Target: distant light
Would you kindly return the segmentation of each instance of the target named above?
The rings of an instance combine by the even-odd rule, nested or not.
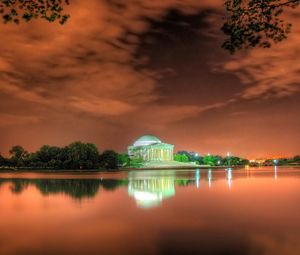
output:
[[[230,156],[230,152],[227,152],[227,156],[229,157]]]
[[[200,155],[197,153],[195,153],[195,156],[198,157]]]
[[[217,163],[219,166],[221,162],[220,161],[219,159]]]
[[[208,153],[206,154],[209,156],[212,154]]]

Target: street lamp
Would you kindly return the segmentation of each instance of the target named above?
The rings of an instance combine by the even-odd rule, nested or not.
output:
[[[227,152],[227,158],[228,166],[230,167],[231,166],[230,153],[231,152]]]

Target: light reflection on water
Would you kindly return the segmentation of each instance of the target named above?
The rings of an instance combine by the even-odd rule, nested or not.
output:
[[[88,174],[84,175],[72,174],[0,174],[0,254],[145,254],[222,254],[295,255],[300,253],[300,168],[277,168],[243,169],[238,170],[229,168],[225,169],[171,170],[134,171],[108,174]]]
[[[136,200],[138,207],[145,208],[150,208],[159,205],[162,201],[164,199],[171,197],[175,195],[175,172],[170,176],[151,176],[139,177],[135,175],[135,171],[131,173],[129,173],[128,194]]]

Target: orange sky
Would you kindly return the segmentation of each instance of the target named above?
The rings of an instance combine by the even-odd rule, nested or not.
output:
[[[292,155],[300,153],[299,83],[300,77],[300,27],[299,8],[285,15],[294,25],[288,40],[269,49],[254,49],[231,56],[220,47],[224,38],[220,30],[223,19],[222,1],[173,0],[129,1],[121,8],[116,1],[72,1],[67,10],[72,16],[66,25],[49,24],[44,21],[35,21],[19,25],[9,24],[0,26],[0,152],[5,155],[12,145],[21,144],[28,150],[35,150],[43,144],[65,145],[75,140],[95,142],[101,151],[109,147],[122,152],[138,136],[150,132],[173,144],[177,150],[181,149],[222,154],[228,151],[241,156],[258,157],[269,155]]]

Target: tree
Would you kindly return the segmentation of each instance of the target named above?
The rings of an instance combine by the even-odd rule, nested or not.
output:
[[[100,166],[105,169],[117,169],[118,167],[119,160],[118,155],[115,151],[111,150],[107,150],[103,152],[100,157]]]
[[[180,155],[177,155],[175,153],[174,158],[175,156],[176,155],[177,160],[173,159],[176,161],[181,160],[181,162],[191,162],[189,161],[197,162],[195,161],[199,160],[199,156],[195,156],[199,154],[193,152],[189,152],[185,150],[181,150],[183,151],[179,151],[176,153]]]
[[[216,156],[210,155],[206,155],[203,157],[203,161],[205,165],[216,166],[218,162],[218,158]]]
[[[35,167],[33,168],[39,167],[43,167],[42,164],[42,162],[40,162],[38,157],[37,157],[36,153],[29,153],[27,157],[26,156],[25,165],[28,167]]]
[[[249,164],[249,160],[235,156],[228,156],[223,159],[223,165],[232,166],[242,166],[247,165]]]
[[[144,161],[142,157],[140,156],[136,158],[130,158],[129,166],[133,168],[140,168],[144,165]]]
[[[46,167],[55,168],[60,169],[58,168],[63,168],[63,161],[66,160],[67,156],[64,152],[67,150],[64,148],[60,148],[55,146],[43,145],[36,153],[37,158],[40,164],[41,164]]]
[[[0,0],[0,13],[2,16],[4,23],[13,22],[17,24],[22,20],[28,21],[39,18],[44,19],[50,22],[59,21],[60,24],[64,24],[68,19],[70,15],[63,13],[64,7],[69,4],[69,0]]]
[[[296,156],[294,156],[293,159],[293,163],[300,163],[300,156],[298,155]]]
[[[58,147],[46,145],[44,145],[35,153],[36,154],[31,156],[33,161],[34,160],[35,160],[37,165],[45,167],[57,168],[61,168],[62,166],[61,153],[62,155],[62,149]]]
[[[63,165],[64,168],[69,169],[93,169],[98,168],[99,160],[100,155],[96,146],[96,145],[90,143],[74,142],[69,145],[63,149],[61,157],[62,160],[64,160]]]
[[[128,166],[130,163],[130,158],[128,154],[124,153],[122,154],[118,154],[118,165],[123,166]]]
[[[181,154],[181,162],[189,162],[189,157],[187,155],[183,154],[182,156]]]
[[[288,158],[282,158],[278,159],[278,165],[287,165],[288,163]]]
[[[233,53],[237,50],[244,48],[255,47],[257,46],[266,48],[271,47],[272,43],[277,43],[287,38],[287,34],[291,31],[291,24],[280,18],[281,15],[286,8],[294,8],[298,6],[300,2],[300,0],[225,0],[225,6],[228,15],[227,19],[222,28],[223,32],[230,37],[224,42],[222,47]]]
[[[25,157],[27,154],[27,153],[22,146],[18,145],[15,146],[13,146],[10,150],[9,152],[11,156],[12,157],[16,157],[17,159],[21,159]]]
[[[189,162],[189,159],[187,155],[183,153],[184,154],[179,153],[175,153],[177,154],[174,154],[174,161],[183,162]]]
[[[28,153],[22,146],[18,145],[16,145],[11,148],[9,152],[11,156],[10,161],[13,166],[18,166],[16,167],[24,166],[25,164],[26,158],[28,157]]]
[[[5,158],[0,154],[0,166],[6,166],[7,163]]]
[[[204,164],[203,159],[203,157],[198,154],[200,153],[194,152],[189,152],[185,150],[180,150],[182,151],[178,151],[177,154],[183,155],[187,156],[188,160],[189,161],[183,161],[186,162],[197,162],[195,163],[202,165],[200,164]],[[176,161],[182,160],[186,160],[184,159],[183,159],[179,156],[175,154],[177,159],[178,160],[174,159]]]

